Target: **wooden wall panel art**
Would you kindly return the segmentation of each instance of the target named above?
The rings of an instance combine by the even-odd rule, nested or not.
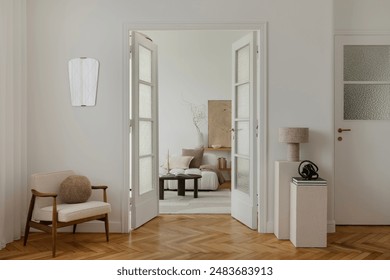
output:
[[[223,147],[231,147],[231,131],[230,133],[232,119],[231,104],[231,100],[209,100],[208,103],[208,146],[210,147],[213,145],[220,145]]]

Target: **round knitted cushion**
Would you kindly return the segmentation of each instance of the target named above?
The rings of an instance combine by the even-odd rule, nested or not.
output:
[[[92,194],[91,184],[88,178],[84,176],[76,175],[72,175],[68,177],[61,183],[59,193],[59,198],[65,203],[70,203],[68,204],[86,202]]]

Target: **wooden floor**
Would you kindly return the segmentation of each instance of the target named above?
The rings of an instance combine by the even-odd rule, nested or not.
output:
[[[251,231],[228,215],[161,215],[140,228],[128,234],[110,234],[110,242],[106,243],[104,233],[78,233],[74,235],[70,233],[60,233],[58,238],[56,259],[85,260],[85,259],[94,260],[102,259],[109,260],[125,260],[129,259],[152,260],[183,260],[200,259],[221,260],[225,259],[246,260],[250,259],[283,260],[295,259],[300,260],[365,260],[390,259],[390,226],[339,226],[336,233],[328,234],[328,248],[295,248],[289,240],[279,240],[272,234],[260,234],[255,231]],[[51,259],[51,239],[49,234],[43,233],[31,233],[26,248],[21,240],[8,244],[6,248],[0,251],[0,260],[30,260]]]

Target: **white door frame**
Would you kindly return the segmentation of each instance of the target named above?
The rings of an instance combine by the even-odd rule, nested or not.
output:
[[[257,165],[258,187],[258,231],[263,233],[270,232],[267,227],[268,205],[268,141],[268,107],[267,60],[267,22],[258,22],[256,23],[175,23],[170,24],[158,23],[125,23],[123,26],[123,130],[123,175],[124,173],[123,182],[121,206],[121,233],[129,233],[129,206],[130,208],[129,189],[130,184],[129,179],[130,166],[129,149],[129,63],[130,56],[129,35],[130,30],[136,31],[155,30],[165,31],[174,30],[250,30],[259,32],[258,41],[259,49],[259,53],[256,65],[259,70],[257,76],[259,88],[258,89],[258,117],[259,125],[257,142],[258,152],[259,153]]]

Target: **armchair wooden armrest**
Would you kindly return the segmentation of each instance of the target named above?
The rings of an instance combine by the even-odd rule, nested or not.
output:
[[[107,186],[92,186],[92,189],[101,189],[105,190],[109,187]]]
[[[57,197],[57,194],[55,193],[43,193],[38,191],[34,189],[31,190],[31,191],[34,196],[41,197],[55,197],[53,198]]]
[[[107,197],[106,188],[107,190],[108,186],[101,185],[103,186],[92,186],[90,187],[94,190],[99,190],[99,189],[103,190],[103,201],[106,202],[107,202]]]

